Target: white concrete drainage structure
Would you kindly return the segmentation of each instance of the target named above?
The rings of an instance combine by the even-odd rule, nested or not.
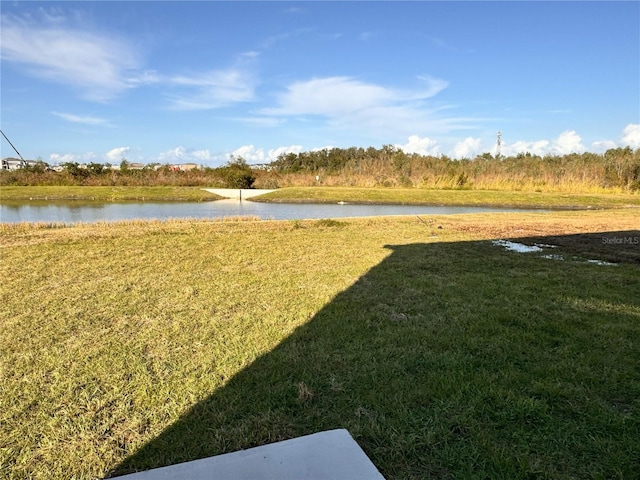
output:
[[[262,195],[268,193],[272,192],[275,190],[261,189],[201,189],[206,191],[225,198],[229,198],[242,200]]]
[[[360,447],[345,428],[323,432],[240,451],[122,476],[116,478],[126,480],[297,480],[385,480]]]

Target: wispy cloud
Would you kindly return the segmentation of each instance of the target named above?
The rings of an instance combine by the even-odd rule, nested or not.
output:
[[[286,41],[308,34],[314,30],[310,28],[300,28],[298,29],[284,32],[277,34],[271,35],[265,38],[259,45],[259,49],[267,49],[271,48],[277,44]]]
[[[252,117],[238,117],[233,119],[233,120],[247,124],[260,127],[276,127],[286,122],[286,120],[282,118],[269,117],[265,116],[256,116]]]
[[[20,17],[13,15],[2,15],[2,45],[1,54],[2,60],[22,66],[30,75],[79,89],[83,98],[98,101],[104,101],[114,97],[130,87],[129,78],[136,77],[139,64],[135,50],[125,41],[114,36],[105,36],[68,25],[62,15],[41,14],[38,18],[32,17]]]
[[[179,110],[200,110],[218,108],[237,103],[250,101],[254,98],[255,81],[254,76],[246,70],[233,67],[228,69],[211,71],[206,73],[190,75],[177,75],[169,78],[167,83],[181,90],[169,96],[172,108]]]
[[[430,107],[427,102],[448,86],[448,81],[426,75],[417,77],[418,86],[408,89],[393,88],[373,83],[369,83],[350,77],[327,77],[295,82],[286,87],[277,97],[276,105],[262,109],[257,113],[272,118],[290,118],[296,120],[314,118],[324,120],[327,126],[342,130],[357,131],[372,135],[399,136],[407,136],[417,131],[435,133],[441,133],[463,128],[471,128],[479,119],[443,116],[439,108]]]
[[[374,33],[368,31],[364,31],[359,34],[358,37],[359,40],[365,42],[371,39],[374,35]]]
[[[88,100],[104,102],[114,98],[127,90],[157,84],[165,91],[174,110],[196,110],[209,109],[252,100],[256,83],[250,67],[260,53],[249,51],[239,54],[235,64],[229,68],[184,74],[168,74],[144,68],[136,50],[123,36],[91,32],[76,19],[66,18],[61,10],[52,13],[42,10],[36,15],[24,16],[2,15],[2,42],[1,57],[3,62],[10,62],[23,68],[29,75],[68,86],[79,91],[81,97]],[[54,112],[57,116],[71,122],[93,125],[108,125],[103,119]]]
[[[98,117],[87,116],[83,116],[67,113],[52,111],[51,114],[72,123],[78,123],[87,125],[104,126],[111,126],[110,122],[106,119]]]
[[[429,98],[434,96],[448,86],[448,82],[428,76],[418,77],[422,83],[421,88],[412,90],[404,90],[394,89],[371,83],[366,83],[350,77],[336,77],[316,78],[306,81],[297,82],[288,86],[285,92],[278,96],[279,106],[263,109],[263,113],[270,115],[322,115],[332,117],[374,108],[395,106]]]

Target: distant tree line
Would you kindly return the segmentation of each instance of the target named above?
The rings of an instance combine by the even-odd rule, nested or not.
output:
[[[0,174],[0,185],[56,185],[60,186],[71,185],[102,186],[195,186],[221,188],[253,188],[256,178],[254,172],[242,157],[233,157],[224,166],[183,171],[176,170],[169,165],[151,164],[146,165],[142,168],[131,168],[131,164],[124,158],[117,169],[112,169],[110,165],[92,162],[82,166],[76,162],[68,162],[61,164],[61,171],[52,171],[45,162],[37,162],[33,165],[14,170],[3,170]]]
[[[489,153],[484,153],[472,159],[455,160],[445,155],[440,156],[408,154],[393,145],[386,145],[379,149],[351,147],[345,149],[337,148],[280,155],[271,165],[273,171],[285,176],[311,177],[306,183],[317,182],[334,185],[405,187],[440,188],[521,189],[543,190],[608,189],[628,191],[640,191],[640,149],[633,151],[630,147],[611,149],[602,154],[588,153],[574,153],[566,155],[548,155],[542,156],[526,153],[497,158]]]
[[[222,167],[177,171],[166,165],[152,164],[133,170],[125,159],[116,170],[100,163],[90,163],[83,167],[73,162],[64,163],[60,172],[49,171],[43,161],[22,169],[1,171],[0,185],[69,185],[192,186],[226,188],[270,188],[317,185],[367,187],[400,187],[454,189],[485,189],[551,191],[607,191],[640,192],[640,149],[633,150],[628,147],[611,149],[602,154],[582,153],[543,156],[525,153],[499,158],[487,153],[468,159],[456,160],[446,156],[409,154],[392,145],[385,145],[380,148],[337,148],[282,154],[265,169],[254,169],[241,157],[233,157]]]

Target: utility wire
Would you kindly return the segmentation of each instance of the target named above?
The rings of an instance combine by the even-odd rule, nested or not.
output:
[[[1,129],[0,128],[0,132],[2,135],[7,141],[23,162],[25,162],[24,158],[21,155],[12,143]]]

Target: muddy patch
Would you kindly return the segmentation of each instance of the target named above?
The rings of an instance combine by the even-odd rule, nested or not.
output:
[[[558,261],[573,261],[603,266],[611,266],[622,263],[628,263],[640,265],[640,230],[630,230],[566,235],[536,236],[521,238],[502,239],[492,241],[493,245],[502,247],[510,251],[522,253],[539,253],[541,258]]]

